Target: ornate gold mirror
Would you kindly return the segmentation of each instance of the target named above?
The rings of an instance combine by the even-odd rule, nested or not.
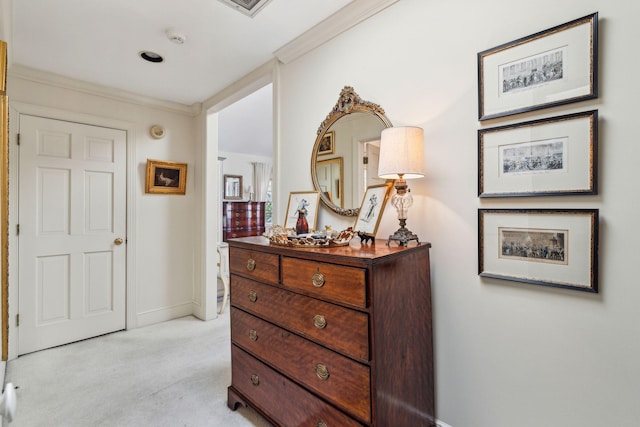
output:
[[[377,177],[379,142],[382,130],[392,126],[383,109],[378,105],[361,99],[352,87],[345,86],[340,93],[338,101],[318,129],[315,144],[312,151],[311,164],[311,172],[314,189],[320,192],[321,200],[328,208],[341,215],[356,216],[364,194],[368,186],[384,183],[386,181]]]

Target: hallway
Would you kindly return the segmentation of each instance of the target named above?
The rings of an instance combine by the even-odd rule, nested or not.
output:
[[[17,415],[11,426],[20,427],[101,426],[138,427],[142,426],[191,427],[207,426],[218,427],[246,426],[269,427],[268,423],[251,409],[242,408],[235,412],[229,410],[226,405],[227,387],[231,382],[229,324],[229,309],[217,319],[205,322],[190,316],[142,328],[110,334],[100,337],[25,355],[7,364],[6,382],[13,382],[17,389]]]

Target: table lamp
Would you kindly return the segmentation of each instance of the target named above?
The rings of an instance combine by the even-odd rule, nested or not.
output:
[[[400,228],[387,240],[387,246],[392,240],[397,241],[400,246],[407,246],[409,241],[414,240],[419,243],[418,236],[405,227],[409,209],[413,202],[406,180],[424,176],[424,133],[422,128],[416,127],[391,127],[383,130],[381,136],[378,174],[380,178],[395,179],[394,185],[396,192],[391,199],[391,204],[397,209]]]

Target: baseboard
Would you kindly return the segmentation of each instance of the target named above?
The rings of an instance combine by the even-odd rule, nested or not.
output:
[[[193,303],[190,302],[174,306],[145,312],[137,314],[137,327],[142,327],[174,319],[181,317],[188,316],[193,314]]]

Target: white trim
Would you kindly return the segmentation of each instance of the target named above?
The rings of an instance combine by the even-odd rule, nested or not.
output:
[[[203,108],[202,121],[197,125],[204,136],[200,157],[202,174],[199,178],[203,189],[202,205],[200,222],[202,230],[200,244],[202,255],[202,262],[198,269],[199,275],[197,282],[201,283],[199,304],[194,304],[194,315],[203,320],[209,320],[217,317],[218,265],[210,261],[218,258],[217,244],[223,239],[220,231],[221,213],[219,174],[220,163],[218,160],[217,112],[272,82],[275,97],[277,71],[279,64],[275,59],[268,62],[237,81],[222,91],[203,102]],[[276,126],[277,115],[275,109],[276,102],[274,98],[274,130]],[[278,146],[274,135],[274,149]]]
[[[274,52],[274,55],[282,62],[286,64],[302,56],[308,52],[318,47],[353,27],[384,9],[400,0],[354,0],[346,6],[313,27],[292,41],[286,44]]]
[[[452,427],[452,426],[438,419],[436,419],[436,426],[439,427]]]
[[[46,85],[75,91],[86,94],[98,96],[122,102],[151,107],[169,112],[186,115],[190,117],[195,117],[200,113],[202,106],[198,103],[189,106],[174,102],[166,101],[140,95],[130,92],[109,87],[95,84],[24,66],[16,64],[8,69],[8,76]]]
[[[135,264],[134,259],[136,238],[134,226],[136,216],[135,189],[136,177],[135,148],[135,124],[130,122],[25,103],[10,101],[9,107],[11,116],[9,134],[9,203],[10,207],[9,218],[9,317],[9,343],[8,360],[18,357],[18,346],[15,320],[19,305],[18,294],[18,240],[15,232],[18,218],[18,177],[19,153],[16,149],[17,134],[21,115],[31,115],[123,130],[126,134],[127,154],[127,177],[126,214],[127,218],[126,293],[126,329],[136,328],[139,323],[136,314],[136,299]]]
[[[144,312],[138,313],[138,327],[143,327],[182,317],[193,315],[193,302],[187,302],[177,305],[151,310]]]

